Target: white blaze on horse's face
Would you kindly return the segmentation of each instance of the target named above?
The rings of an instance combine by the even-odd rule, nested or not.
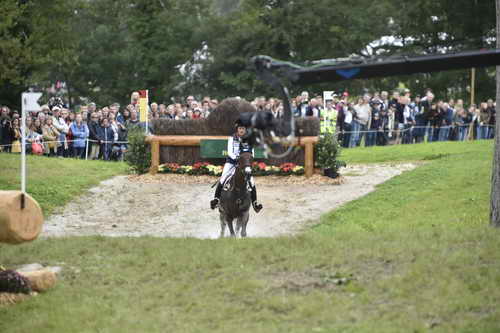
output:
[[[249,166],[245,167],[245,173],[247,174],[251,174],[252,169],[250,168],[252,167]]]

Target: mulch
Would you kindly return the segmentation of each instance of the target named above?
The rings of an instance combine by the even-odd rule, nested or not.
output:
[[[154,183],[194,184],[212,184],[216,182],[219,177],[204,175],[169,174],[164,174],[160,173],[155,175],[146,174],[144,175],[130,175],[127,177],[129,181],[139,183],[145,183],[149,184]],[[333,179],[319,174],[314,174],[311,178],[307,178],[304,176],[260,176],[255,177],[255,180],[258,185],[340,185],[345,182],[345,178],[341,176]]]

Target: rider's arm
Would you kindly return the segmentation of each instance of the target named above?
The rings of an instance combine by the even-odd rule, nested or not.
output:
[[[234,145],[233,144],[234,138],[231,136],[228,140],[228,144],[227,149],[228,157],[233,160],[236,160],[238,157],[233,149],[234,149]]]

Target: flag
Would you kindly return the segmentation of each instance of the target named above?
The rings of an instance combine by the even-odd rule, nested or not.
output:
[[[148,120],[148,104],[149,106],[148,97],[148,90],[139,90],[139,106],[140,114],[139,121],[142,122],[147,122]]]

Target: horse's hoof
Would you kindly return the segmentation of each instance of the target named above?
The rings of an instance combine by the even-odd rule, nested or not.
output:
[[[257,213],[259,213],[263,208],[262,204],[255,202],[253,204],[254,211]]]

